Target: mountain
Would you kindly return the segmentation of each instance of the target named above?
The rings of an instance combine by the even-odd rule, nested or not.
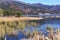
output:
[[[0,8],[1,8],[5,10],[11,9],[16,10],[22,11],[23,14],[32,14],[45,13],[60,13],[60,5],[50,5],[52,6],[42,4],[40,3],[31,4],[22,2],[20,1],[12,1],[10,2],[0,3]]]
[[[49,12],[54,12],[59,13],[60,9],[60,5],[46,5],[39,3],[35,3],[37,4],[30,4],[33,6],[45,8],[45,9],[51,11]]]
[[[15,0],[0,0],[0,4],[1,3],[11,2]]]

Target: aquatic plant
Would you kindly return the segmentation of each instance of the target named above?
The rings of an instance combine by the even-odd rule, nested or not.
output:
[[[10,35],[17,35],[18,31],[20,30],[24,31],[25,26],[25,22],[23,22],[17,21],[17,24],[16,21],[14,21],[12,22],[0,22],[0,38],[3,37],[4,39],[5,34]]]
[[[49,32],[53,31],[53,28],[51,26],[46,26],[47,31],[51,31]]]
[[[38,23],[34,22],[23,21],[17,20],[19,21],[7,21],[9,22],[6,21],[0,22],[0,39],[2,37],[3,39],[6,34],[9,35],[17,35],[19,31],[22,31],[24,34],[24,30],[26,26],[28,27],[32,26],[36,28],[37,24]],[[30,34],[30,31],[29,29],[26,30],[29,30],[29,31],[26,32],[26,36],[30,36],[28,35],[33,36],[34,33],[35,35],[36,30],[35,32],[31,32]]]

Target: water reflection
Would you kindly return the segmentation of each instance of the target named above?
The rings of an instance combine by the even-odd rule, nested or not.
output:
[[[26,32],[27,34],[33,32],[35,30],[39,32],[42,31],[45,35],[49,34],[46,32],[46,27],[49,26],[50,26],[55,29],[58,28],[60,28],[60,19],[58,18],[51,18],[47,19],[34,21],[30,21],[26,22],[25,26],[26,25],[25,29],[24,27],[24,32],[23,34],[20,30],[17,36],[18,39],[26,38],[26,34],[25,36]],[[9,40],[13,39],[11,38],[9,38]]]
[[[46,19],[43,21],[41,27],[42,25],[42,28],[47,26],[48,25],[52,26],[54,28],[60,28],[60,19],[58,18],[54,18],[52,19]]]

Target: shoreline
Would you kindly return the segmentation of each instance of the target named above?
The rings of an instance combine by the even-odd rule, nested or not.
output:
[[[26,21],[35,20],[40,20],[44,18],[36,17],[0,17],[0,22],[7,21],[5,22],[12,21],[18,21],[18,20],[22,21]]]

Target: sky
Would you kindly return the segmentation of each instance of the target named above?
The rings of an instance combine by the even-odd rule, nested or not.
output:
[[[30,4],[35,3],[41,3],[47,5],[59,5],[60,4],[60,0],[17,0],[20,1],[27,3],[32,3]]]

